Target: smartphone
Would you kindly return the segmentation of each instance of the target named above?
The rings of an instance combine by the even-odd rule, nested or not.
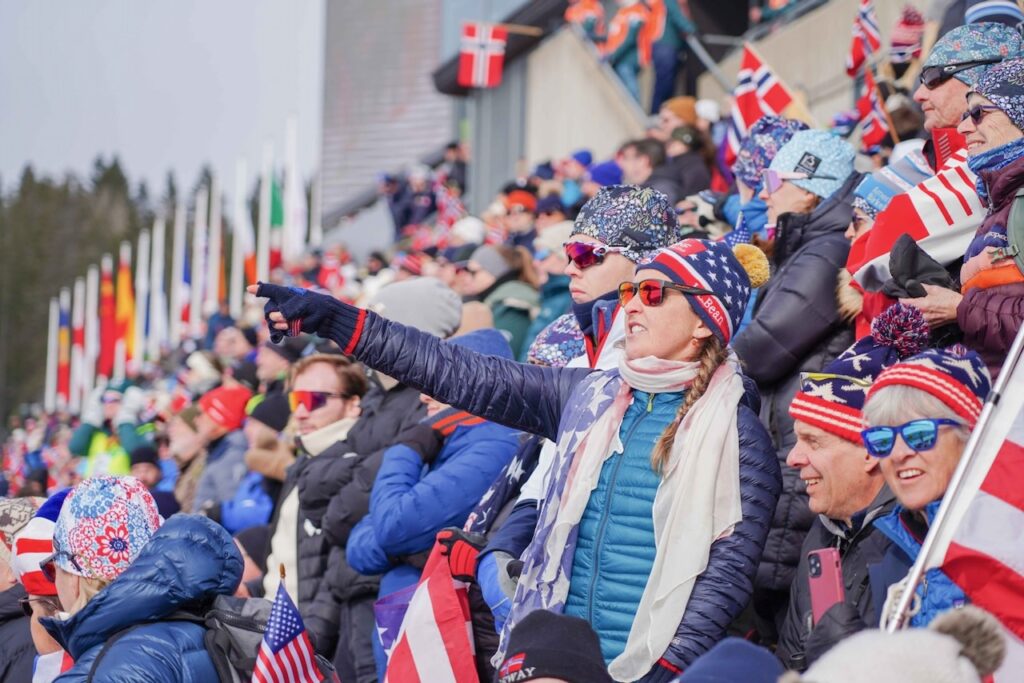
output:
[[[817,624],[828,609],[834,605],[845,601],[845,593],[840,556],[838,550],[834,548],[828,548],[809,552],[808,557],[808,578],[810,590],[813,625]]]

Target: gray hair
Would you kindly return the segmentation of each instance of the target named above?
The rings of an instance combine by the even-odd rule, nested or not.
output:
[[[966,442],[971,432],[970,428],[964,423],[964,419],[939,399],[928,392],[907,385],[889,385],[871,394],[863,410],[864,419],[866,427],[882,425],[900,425],[912,420],[926,418],[954,420],[964,426],[956,428],[957,434],[962,442]]]

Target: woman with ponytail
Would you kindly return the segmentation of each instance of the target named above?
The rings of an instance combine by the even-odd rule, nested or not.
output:
[[[658,252],[618,289],[626,326],[624,357],[615,371],[531,366],[476,354],[327,297],[304,290],[261,284],[250,292],[269,299],[265,310],[273,338],[310,331],[331,338],[345,351],[380,371],[449,404],[482,417],[556,440],[558,451],[541,507],[535,537],[522,556],[522,571],[516,584],[506,561],[499,567],[510,590],[499,596],[485,594],[504,635],[496,664],[506,655],[507,632],[527,614],[541,608],[586,619],[598,633],[611,676],[617,681],[669,681],[725,635],[726,627],[746,606],[782,481],[769,436],[757,418],[757,394],[750,390],[728,345],[743,313],[751,286],[760,286],[768,273],[764,256],[751,246],[737,255],[722,243],[688,240]],[[627,199],[655,210],[668,204],[662,194],[634,187]]]

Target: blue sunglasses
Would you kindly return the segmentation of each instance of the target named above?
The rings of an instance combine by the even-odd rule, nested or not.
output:
[[[964,426],[959,422],[948,419],[920,419],[911,421],[899,426],[877,426],[866,429],[861,432],[863,442],[869,454],[877,458],[887,457],[891,454],[896,442],[896,435],[899,434],[907,445],[916,452],[926,451],[933,448],[937,440],[939,427],[943,425],[956,426]]]

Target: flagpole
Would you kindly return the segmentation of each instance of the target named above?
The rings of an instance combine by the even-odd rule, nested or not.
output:
[[[78,332],[83,329],[85,310],[85,281],[83,277],[77,277],[74,282],[72,304],[71,327],[71,337],[69,405],[69,409],[72,414],[78,414],[81,408],[83,395],[85,390],[84,381],[84,350],[78,340]]]
[[[990,427],[993,414],[1008,386],[1011,371],[1021,359],[1024,348],[1024,327],[1017,334],[1002,366],[1002,370],[986,400],[976,426],[972,430],[936,515],[929,528],[913,566],[907,578],[893,617],[885,625],[885,630],[891,634],[903,626],[918,585],[927,569],[926,565],[939,536],[944,532],[943,528],[950,516],[954,501],[965,479],[986,430]]]
[[[885,116],[889,131],[890,136],[894,144],[900,143],[900,138],[889,113],[885,98],[883,98],[881,90],[879,88],[876,75],[872,72],[872,85],[882,110]]]
[[[56,394],[57,382],[59,307],[58,299],[51,296],[49,310],[49,322],[47,342],[47,356],[45,372],[44,395],[44,410],[48,413],[54,413],[57,407]]]
[[[184,262],[186,251],[186,234],[187,226],[186,209],[184,199],[179,197],[175,211],[175,215],[173,229],[171,279],[169,293],[170,297],[168,316],[168,337],[171,348],[176,348],[181,341],[182,335],[181,315],[183,306],[182,298],[184,275]]]
[[[146,331],[146,324],[149,307],[149,294],[150,278],[149,269],[151,254],[150,232],[144,228],[140,233],[137,245],[135,280],[134,336],[132,357],[130,361],[130,368],[131,374],[135,374],[142,370],[147,346]]]
[[[282,238],[282,259],[286,263],[300,258],[305,250],[307,239],[307,230],[306,219],[301,208],[304,201],[304,193],[298,165],[298,139],[297,120],[295,116],[290,116],[286,123],[285,148],[285,190],[283,199],[284,205],[284,222]]]
[[[211,316],[219,307],[220,261],[222,245],[221,196],[218,177],[215,172],[211,177],[210,202],[210,216],[208,230],[207,268],[205,282],[204,313]]]
[[[97,266],[94,264],[88,267],[86,278],[85,313],[84,330],[85,335],[84,348],[84,365],[83,386],[84,396],[88,396],[95,386],[96,364],[98,360],[99,350],[99,271]]]
[[[189,335],[195,339],[201,337],[203,316],[202,310],[206,268],[205,256],[206,252],[208,193],[207,188],[202,187],[197,194],[196,199],[192,250],[189,322]]]
[[[165,258],[166,239],[165,220],[162,215],[155,219],[153,229],[151,256],[148,321],[149,325],[147,336],[146,354],[151,362],[159,362],[162,347],[166,339],[166,321]]]
[[[257,280],[265,282],[269,280],[271,203],[272,183],[273,148],[272,143],[268,141],[264,146],[261,173],[257,244]]]
[[[233,230],[230,277],[229,299],[231,316],[237,320],[241,318],[243,311],[243,293],[245,285],[243,246],[241,236],[244,229],[246,218],[246,178],[247,172],[245,159],[240,159],[236,162],[235,179],[235,187],[232,218]]]
[[[113,376],[115,381],[122,381],[126,376],[128,357],[128,339],[122,334],[119,306],[125,299],[122,293],[122,286],[126,284],[120,273],[126,266],[130,274],[126,285],[131,286],[130,270],[131,266],[131,243],[123,240],[120,245],[118,266],[118,270],[115,277],[115,325],[116,333],[114,367]]]

